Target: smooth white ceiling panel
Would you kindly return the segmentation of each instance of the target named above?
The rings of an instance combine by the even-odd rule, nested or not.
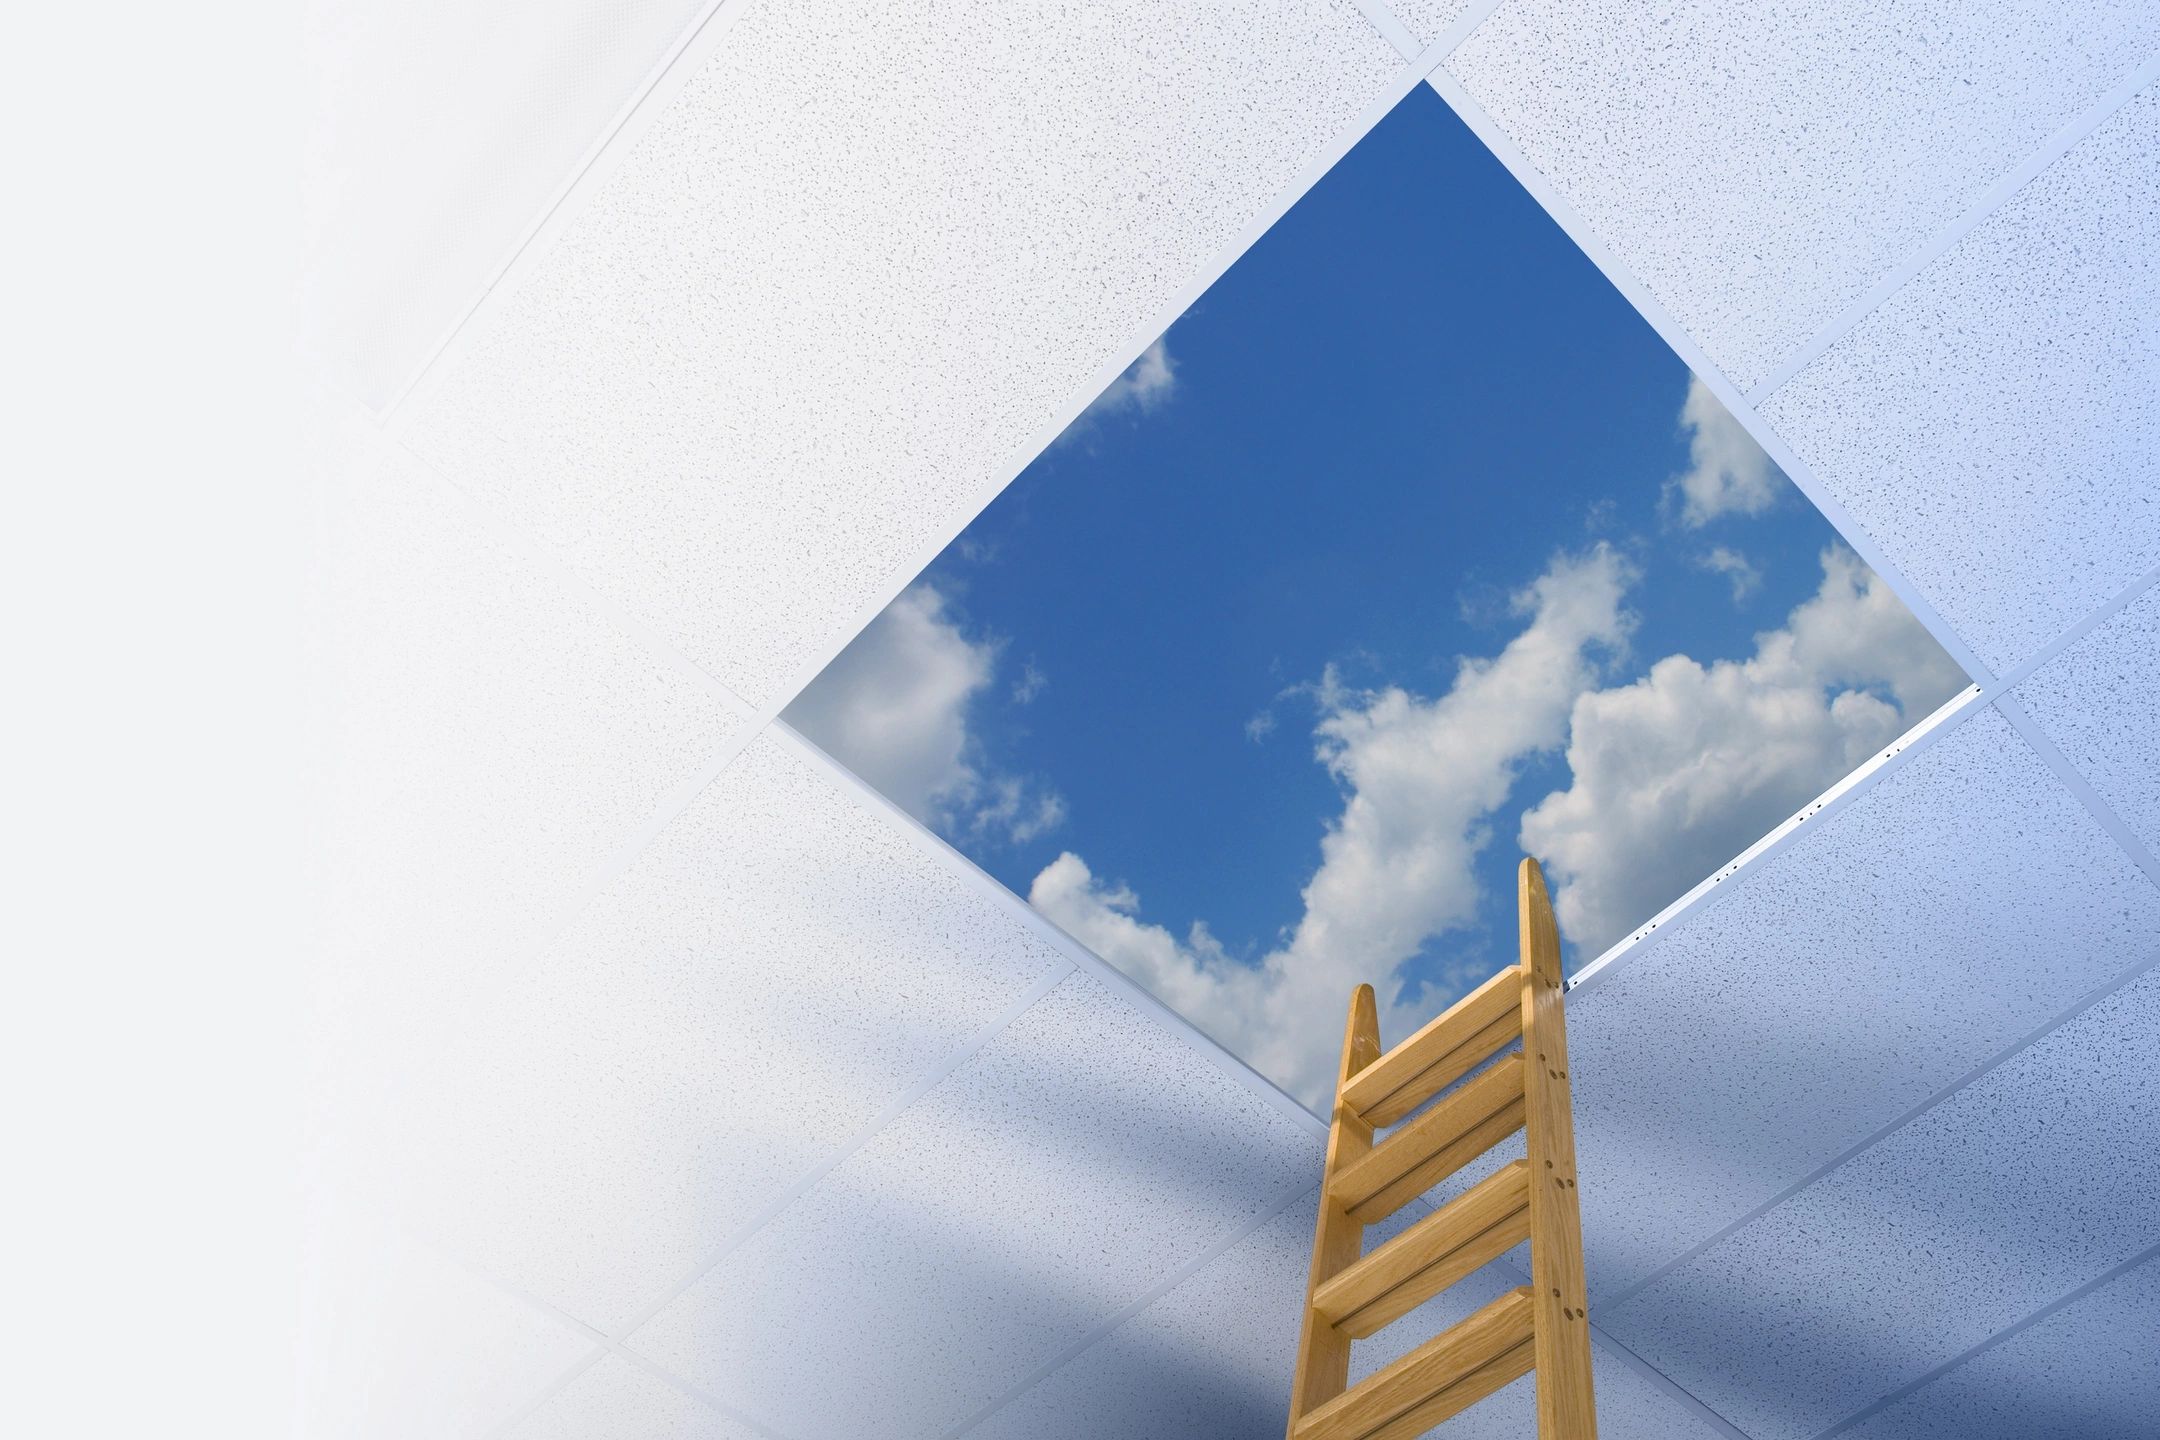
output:
[[[2160,1316],[2160,1260],[2148,1259],[2021,1331],[1978,1353],[1845,1433],[1855,1440],[2078,1440],[2101,1436],[2128,1437],[2150,1432],[2160,1414],[2160,1365],[2156,1360],[2155,1318]]]
[[[571,1368],[591,1347],[591,1339],[383,1224],[347,1207],[328,1206],[312,1217],[308,1280],[311,1296],[299,1401],[298,1432],[315,1440],[379,1440],[391,1436],[430,1440],[458,1440],[491,1433]]]
[[[938,1436],[986,1406],[1191,1261],[1264,1219],[1311,1182],[1320,1158],[1315,1134],[1117,991],[1076,972],[631,1337],[628,1344],[747,1414],[804,1440]]]
[[[686,1281],[706,1258],[942,1061],[1070,962],[1021,927],[885,814],[842,790],[784,737],[756,740],[513,985],[421,1086],[409,1146],[424,1222],[497,1275],[605,1331],[623,1327]]]
[[[1608,1302],[2027,1035],[2141,958],[2160,934],[2160,894],[2000,715],[1983,709],[1772,858],[1727,883],[1660,944],[1608,971],[1571,1006],[1571,1060],[1579,1077],[1577,1126],[1587,1264],[1594,1298]]]
[[[2152,855],[2160,855],[2160,587],[2152,588],[2033,674],[2013,692],[2058,747]]]
[[[2112,118],[1761,405],[1762,414],[1985,662],[2002,674],[2160,562],[2160,95],[2149,91]],[[2142,7],[2157,25],[2160,8]]]
[[[547,540],[598,585],[754,703],[783,702],[1076,411],[1247,231],[1402,85],[1402,60],[1349,0],[989,4],[904,3],[858,6],[755,3],[581,214],[417,406],[413,443],[461,483]]]
[[[410,1047],[435,1033],[557,926],[586,886],[680,789],[720,763],[743,724],[712,682],[623,634],[576,580],[494,529],[449,487],[386,441],[361,442],[343,473],[325,477],[316,620],[322,810],[323,981],[329,1033],[358,1048],[340,1075],[358,1085],[407,1069]]]
[[[509,1429],[506,1440],[767,1440],[757,1432],[735,1422],[686,1392],[612,1353],[583,1371],[568,1385]]]
[[[1757,1440],[1804,1440],[2160,1242],[2160,1070],[2144,1062],[2160,1029],[2160,974],[2148,974],[2057,1029],[1624,1304],[1602,1311],[1603,1324]]]
[[[2056,5],[1964,0],[1829,0],[1772,10],[1745,0],[1508,0],[1451,55],[1446,67],[1742,391],[1760,381],[1983,195],[2001,176],[2160,49],[2160,11],[2140,0],[2081,0]]]

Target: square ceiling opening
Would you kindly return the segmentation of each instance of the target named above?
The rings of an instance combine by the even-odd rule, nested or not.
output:
[[[1513,957],[1514,860],[1528,851],[1547,867],[1572,968],[1591,961],[1969,684],[1964,672],[1436,94],[1418,86],[1014,481],[785,711],[787,723],[1268,1077],[1311,1104],[1330,1093],[1341,1008],[1355,983],[1375,984],[1390,1044]]]

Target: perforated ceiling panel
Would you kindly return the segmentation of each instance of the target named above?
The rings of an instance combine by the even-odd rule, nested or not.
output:
[[[413,445],[457,481],[559,549],[574,566],[755,705],[782,703],[1172,318],[1241,234],[1294,195],[1363,128],[1354,122],[1401,91],[1402,60],[1348,0],[1232,4],[754,5],[516,294],[483,320],[413,415]]]
[[[2152,401],[2160,366],[2160,93],[2147,90],[2055,162],[1763,403],[1763,414],[1990,667],[2005,674],[2160,564],[2160,420]]]
[[[569,203],[385,432],[362,420],[327,526],[344,549],[325,600],[336,874],[309,1423],[321,1435],[704,1436],[1265,1436],[1279,1431],[1310,1221],[1318,1125],[768,718],[950,534],[1410,83],[1402,55],[1468,35],[1432,81],[1869,556],[1981,681],[1958,709],[1602,963],[1572,1003],[1602,1431],[1609,1438],[2119,1432],[2156,1403],[2121,1335],[2154,1322],[2150,1078],[2115,1058],[2155,1044],[2155,792],[2152,182],[2150,7],[1671,7],[1321,3],[821,6],[765,0],[725,7],[646,124]],[[1446,1433],[1524,1434],[1522,1384]]]

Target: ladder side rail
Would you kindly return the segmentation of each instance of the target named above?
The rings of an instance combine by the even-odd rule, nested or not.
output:
[[[1320,1190],[1313,1251],[1302,1319],[1286,1437],[1294,1437],[1301,1418],[1340,1396],[1348,1385],[1351,1338],[1317,1313],[1312,1297],[1330,1280],[1359,1261],[1362,1255],[1363,1228],[1333,1196],[1334,1179],[1341,1168],[1369,1154],[1373,1146],[1373,1130],[1343,1096],[1352,1078],[1380,1057],[1376,1000],[1372,986],[1362,985],[1354,992],[1349,1009]]]
[[[1596,1433],[1564,1011],[1564,995],[1559,938],[1541,869],[1527,857],[1520,866],[1518,889],[1521,957],[1526,1149],[1530,1172],[1530,1243],[1538,1426],[1541,1440],[1595,1440]]]

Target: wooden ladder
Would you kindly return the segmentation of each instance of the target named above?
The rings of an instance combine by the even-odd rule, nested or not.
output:
[[[1557,930],[1540,868],[1526,857],[1519,868],[1520,963],[1506,968],[1390,1052],[1380,1053],[1374,989],[1361,985],[1352,997],[1333,1113],[1287,1433],[1288,1440],[1409,1440],[1535,1369],[1539,1440],[1595,1440],[1595,1423]],[[1367,1337],[1524,1241],[1529,1241],[1533,1284],[1515,1289],[1346,1391],[1352,1340]],[[1528,1154],[1478,1183],[1366,1256],[1363,1233],[1521,1128]],[[1374,1129],[1396,1124],[1518,1038],[1522,1044],[1375,1145]]]

